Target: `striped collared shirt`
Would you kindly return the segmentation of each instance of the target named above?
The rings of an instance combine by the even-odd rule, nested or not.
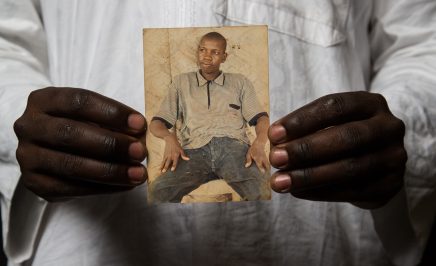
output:
[[[246,124],[255,125],[259,117],[267,114],[260,105],[251,82],[241,74],[227,73],[222,72],[214,81],[207,81],[198,71],[181,74],[175,77],[169,88],[168,94],[162,103],[160,109],[153,119],[157,119],[163,121],[168,128],[172,128],[178,119],[180,122],[180,126],[178,134],[182,147],[188,149],[200,148],[210,142],[213,137],[228,137],[240,140],[249,143],[246,131]]]

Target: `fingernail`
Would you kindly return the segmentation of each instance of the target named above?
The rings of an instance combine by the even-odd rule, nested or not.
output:
[[[282,125],[278,124],[276,125],[272,125],[270,130],[270,134],[271,140],[272,141],[277,143],[283,141],[286,137],[286,130]]]
[[[145,120],[143,116],[138,114],[130,114],[128,118],[128,126],[132,129],[136,130],[140,130],[144,129],[145,125]]]
[[[283,168],[287,166],[289,158],[287,151],[284,149],[274,148],[272,152],[271,153],[271,162],[275,167],[279,168]]]
[[[132,143],[131,143],[128,150],[129,156],[133,159],[139,160],[143,160],[145,157],[145,153],[143,145],[139,142],[134,142]]]
[[[130,167],[128,170],[128,175],[132,182],[135,183],[142,183],[144,180],[145,172],[145,168],[142,166],[136,166],[134,167]]]
[[[291,183],[291,179],[289,175],[285,174],[281,174],[277,176],[276,176],[273,181],[273,189],[281,193],[289,192],[290,191]]]
[[[164,169],[161,169],[163,170],[160,172],[164,173],[168,170]]]

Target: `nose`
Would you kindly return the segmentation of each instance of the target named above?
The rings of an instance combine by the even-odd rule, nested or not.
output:
[[[210,52],[208,52],[204,54],[204,59],[208,60],[212,60],[212,57]]]

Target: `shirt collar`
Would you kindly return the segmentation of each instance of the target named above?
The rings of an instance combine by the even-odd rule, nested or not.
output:
[[[215,83],[221,86],[225,85],[224,84],[225,78],[224,72],[221,71],[220,75],[212,81]],[[200,74],[200,70],[196,73],[198,84],[198,86],[202,86],[206,84],[208,81]]]

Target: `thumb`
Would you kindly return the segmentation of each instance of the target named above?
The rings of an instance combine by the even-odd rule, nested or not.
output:
[[[245,167],[247,168],[251,166],[252,162],[252,158],[249,152],[248,152],[246,156],[246,160]]]
[[[191,159],[186,155],[184,151],[182,150],[180,155],[182,159],[186,161]]]

